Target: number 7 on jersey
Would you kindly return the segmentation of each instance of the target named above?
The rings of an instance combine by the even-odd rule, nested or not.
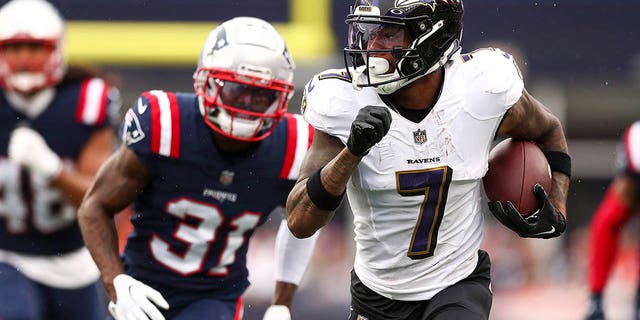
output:
[[[396,181],[397,191],[402,197],[415,196],[424,196],[413,232],[407,254],[410,259],[422,259],[433,256],[437,242],[438,230],[444,214],[448,191],[452,176],[452,169],[446,166],[419,170],[413,170],[396,172]]]

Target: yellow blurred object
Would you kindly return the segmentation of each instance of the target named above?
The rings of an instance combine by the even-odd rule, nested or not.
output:
[[[173,21],[159,22],[115,21],[67,21],[67,50],[70,62],[98,63],[103,64],[170,65],[195,65],[203,43],[211,30],[221,22],[177,22]],[[317,1],[291,0],[291,23],[274,23],[275,28],[284,36],[295,62],[311,61],[333,53],[336,46],[330,23],[330,0]]]

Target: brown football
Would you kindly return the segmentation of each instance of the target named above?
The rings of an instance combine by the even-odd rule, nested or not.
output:
[[[491,150],[489,158],[488,171],[483,179],[484,188],[488,199],[492,201],[501,201],[503,205],[507,201],[511,201],[518,211],[525,217],[535,212],[539,206],[533,190],[536,183],[540,183],[549,194],[552,184],[551,172],[546,157],[536,144],[532,142],[508,138],[499,143]]]

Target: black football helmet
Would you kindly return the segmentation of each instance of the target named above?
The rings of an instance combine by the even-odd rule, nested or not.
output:
[[[344,51],[345,64],[350,72],[354,87],[375,87],[379,94],[389,94],[421,77],[434,71],[443,65],[455,54],[460,51],[463,26],[463,0],[356,0],[345,22],[349,25],[348,44]],[[400,35],[408,45],[387,42],[386,48],[377,48],[370,43],[379,38],[392,39],[393,35]],[[395,66],[389,66],[389,61],[379,56],[389,55],[395,58]],[[392,35],[389,31],[380,32],[384,28],[394,30]]]

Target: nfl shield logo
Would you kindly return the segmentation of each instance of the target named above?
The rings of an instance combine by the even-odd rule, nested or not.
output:
[[[415,143],[419,145],[420,145],[426,142],[427,138],[426,134],[426,130],[422,130],[418,129],[417,131],[413,132],[414,140]]]
[[[231,171],[225,170],[223,170],[220,175],[219,180],[220,183],[224,185],[230,185],[233,181],[233,180],[235,173]]]

